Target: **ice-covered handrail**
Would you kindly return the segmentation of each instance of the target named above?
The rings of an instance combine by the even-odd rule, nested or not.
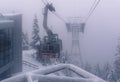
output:
[[[33,64],[27,61],[22,60],[24,61],[22,61],[23,64],[33,68],[35,69],[39,69],[39,66]]]
[[[72,78],[72,77],[61,76],[57,76],[53,75],[54,76],[50,75],[52,76],[48,75],[47,76],[45,75],[32,75],[32,79],[35,80],[37,79],[38,80],[42,82],[92,82],[94,80],[92,79],[80,78],[76,77]]]
[[[59,65],[55,65],[47,67],[43,69],[41,69],[35,70],[30,72],[17,75],[7,79],[0,81],[3,82],[34,82],[35,80],[39,81],[50,82],[105,82],[105,81],[94,75],[78,67],[71,64],[57,64]],[[47,74],[53,73],[60,70],[65,69],[66,69],[66,68],[72,71],[81,76],[82,76],[81,78],[75,77],[58,76],[54,76],[56,75],[53,76],[47,75]]]
[[[73,71],[79,75],[84,77],[87,78],[96,78],[96,76],[78,67],[71,64],[58,64],[60,65],[56,65],[48,67],[45,69],[40,69],[32,72],[32,73],[41,74],[45,75],[48,74],[61,70],[66,68],[71,70],[72,71]]]

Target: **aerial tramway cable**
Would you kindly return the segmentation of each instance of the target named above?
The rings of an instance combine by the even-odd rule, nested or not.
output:
[[[52,12],[52,13],[65,23],[66,23],[66,20],[61,17],[57,12]]]
[[[89,11],[86,17],[84,22],[87,22],[90,17],[93,13],[100,2],[100,0],[94,0],[94,2]],[[52,13],[65,23],[68,22],[56,12],[52,12]],[[44,1],[44,0],[41,1],[46,5],[47,4],[49,4],[47,0]]]
[[[62,17],[56,12],[52,11],[53,14],[65,23],[67,22],[65,21],[67,20],[63,19],[63,17]],[[49,4],[47,0],[43,1],[45,0],[42,0],[42,1],[44,4],[45,5]],[[46,3],[44,2],[46,1]]]
[[[85,20],[86,23],[90,17],[93,13],[100,2],[100,0],[95,0],[92,6],[91,7],[91,8]]]
[[[87,15],[88,16],[91,12],[95,5],[97,1],[98,0],[94,0],[94,1]]]
[[[41,0],[44,4],[45,6],[48,2],[46,0],[46,2],[43,0]]]

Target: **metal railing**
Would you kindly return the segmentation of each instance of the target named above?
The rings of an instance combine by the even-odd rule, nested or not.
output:
[[[20,74],[15,76],[1,81],[2,82],[107,82],[98,77],[78,67],[71,64],[60,64],[58,65],[50,66],[43,69],[40,69],[36,70],[26,73]],[[48,75],[49,74],[59,71],[63,69],[67,69],[66,68],[83,77],[78,78],[80,77],[72,77],[62,76]]]
[[[24,65],[28,65],[26,66],[31,67],[35,69],[39,69],[39,66],[38,66],[34,64],[23,60],[22,63]]]

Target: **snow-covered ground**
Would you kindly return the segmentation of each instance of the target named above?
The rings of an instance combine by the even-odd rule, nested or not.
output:
[[[40,81],[45,82],[69,82],[67,81],[72,82],[107,82],[92,74],[82,69],[71,64],[63,64],[53,65],[54,63],[52,65],[46,66],[42,65],[39,61],[36,60],[35,54],[35,50],[25,50],[27,51],[23,51],[23,69],[22,73],[20,73],[16,75],[15,75],[12,77],[2,81],[3,82],[14,82],[12,81],[17,82],[26,82],[26,79],[29,82],[35,82],[37,79],[37,82],[40,80]],[[73,75],[69,77],[69,75],[66,76],[65,72],[66,74],[66,71],[62,72],[64,71],[59,71],[64,69],[65,69],[69,70],[67,72],[70,72],[67,74],[71,74],[71,72],[77,73],[76,74],[80,77],[73,76]],[[58,71],[57,73],[55,72]]]
[[[38,69],[43,69],[47,67],[43,65],[38,61],[36,60],[36,56],[35,52],[37,51],[33,50],[24,50],[23,53],[22,57],[23,55],[22,65],[23,63],[23,68],[22,72],[27,72],[32,71]],[[58,75],[65,75],[63,73],[59,72],[55,74],[57,74]],[[55,64],[57,63],[53,63],[52,65],[51,63],[51,66]],[[50,74],[53,75],[54,75],[54,74]],[[49,65],[48,64],[48,66],[49,66]]]
[[[35,54],[35,50],[24,50],[23,53],[22,57],[23,55],[22,59],[23,57],[23,63],[22,61],[23,65],[23,71],[21,72],[26,72],[34,70],[39,68],[43,68],[44,67],[41,63],[36,60]]]
[[[43,69],[40,69],[25,73],[20,74],[7,79],[0,81],[3,82],[37,82],[35,81],[40,82],[107,82],[94,75],[82,69],[71,64],[57,64],[59,65],[50,66]],[[79,75],[81,77],[70,77],[62,76],[48,75],[49,74],[53,73],[57,71],[59,71],[63,69],[64,69],[66,68],[72,71],[73,71]]]

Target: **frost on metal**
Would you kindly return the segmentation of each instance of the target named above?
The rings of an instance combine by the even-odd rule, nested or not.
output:
[[[26,73],[17,75],[7,79],[0,81],[3,82],[105,82],[105,81],[94,75],[78,67],[71,64],[58,64],[60,65],[56,65],[44,68],[45,69],[40,69]],[[70,77],[62,76],[48,75],[49,74],[59,71],[63,69],[67,69],[66,68],[74,72],[80,76],[81,76],[80,78],[76,77]]]

